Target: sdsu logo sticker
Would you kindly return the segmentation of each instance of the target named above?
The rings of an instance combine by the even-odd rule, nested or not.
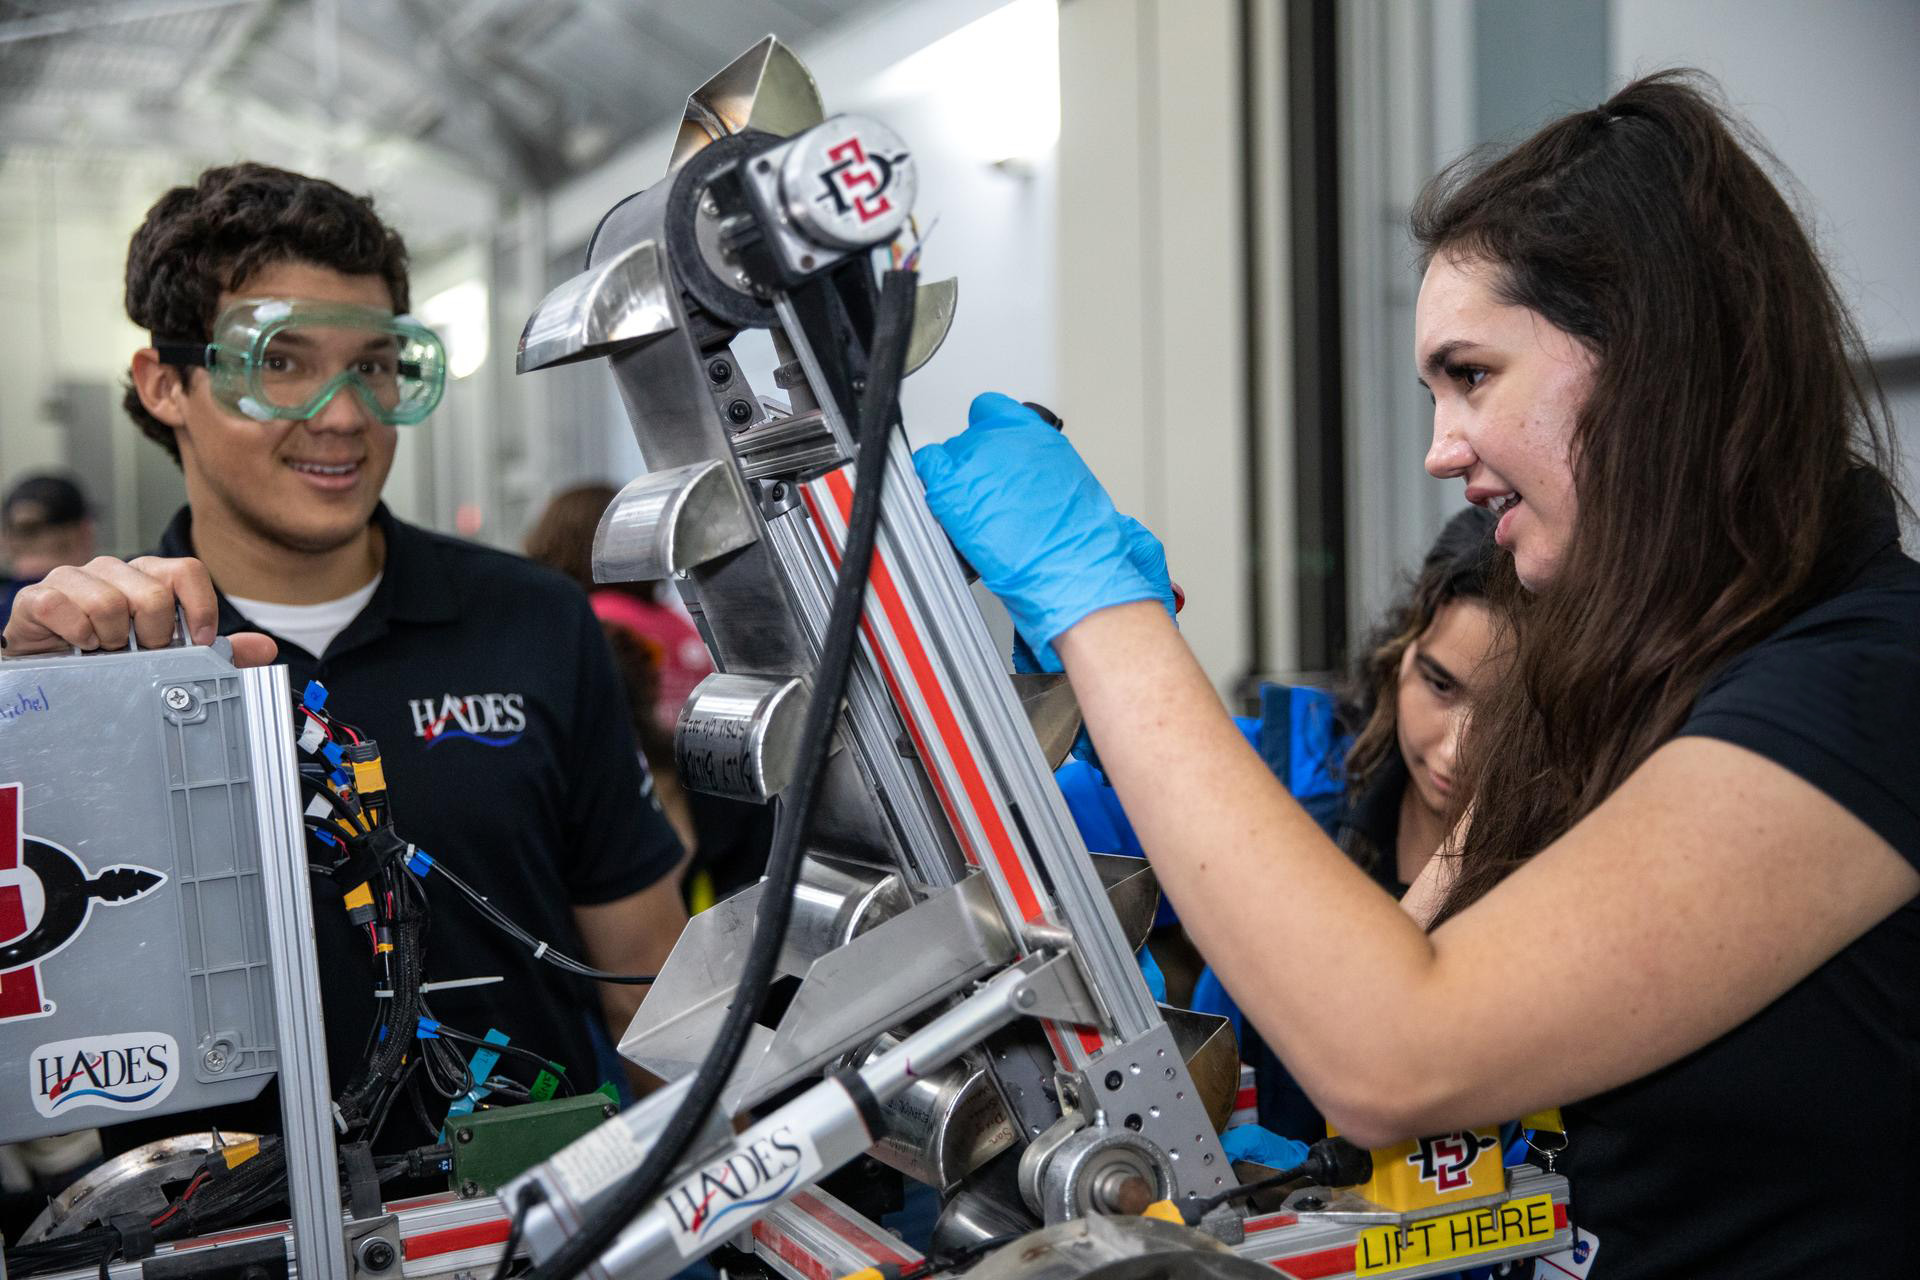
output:
[[[1420,1139],[1416,1150],[1406,1157],[1407,1163],[1415,1166],[1422,1181],[1433,1182],[1439,1192],[1451,1192],[1467,1187],[1471,1181],[1471,1169],[1482,1150],[1498,1145],[1495,1137],[1478,1137],[1470,1132],[1458,1132],[1437,1137]]]
[[[517,742],[527,727],[523,695],[518,693],[484,693],[409,700],[408,704],[414,726],[414,735],[431,748],[448,741],[465,740],[491,747],[507,747]]]
[[[826,158],[832,163],[818,175],[825,190],[815,201],[830,205],[835,218],[845,218],[851,213],[862,226],[895,211],[895,205],[890,194],[895,184],[896,169],[910,157],[904,151],[889,155],[868,151],[856,134],[827,149]]]
[[[24,808],[21,784],[0,784],[0,1023],[52,1014],[56,1004],[44,997],[40,969],[42,962],[68,946],[86,926],[96,903],[117,906],[139,899],[165,883],[166,877],[153,869],[125,864],[109,866],[92,876],[77,856],[55,843],[24,835]]]
[[[120,1111],[145,1111],[166,1100],[176,1085],[179,1060],[175,1039],[161,1032],[138,1032],[119,1035],[86,1037],[41,1045],[34,1053],[29,1067],[34,1105],[41,1117],[54,1118],[91,1106]]]

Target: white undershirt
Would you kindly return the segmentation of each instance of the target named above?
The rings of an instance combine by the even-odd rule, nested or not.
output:
[[[384,574],[378,572],[367,585],[343,597],[313,605],[292,605],[228,596],[229,601],[246,619],[262,629],[297,644],[316,657],[322,656],[335,637],[348,626],[370,601]]]

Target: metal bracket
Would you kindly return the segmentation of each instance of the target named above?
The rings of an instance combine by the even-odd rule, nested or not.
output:
[[[596,582],[652,581],[671,577],[757,541],[759,534],[740,483],[725,460],[715,459],[642,475],[626,485],[603,514],[594,535],[591,567]]]
[[[367,1280],[396,1277],[401,1274],[403,1251],[397,1216],[388,1214],[377,1218],[359,1220],[346,1224],[344,1231],[350,1269],[348,1273],[350,1280]]]
[[[554,289],[538,305],[523,330],[516,359],[516,371],[523,373],[610,354],[644,338],[671,331],[677,324],[670,304],[658,245],[644,240]]]

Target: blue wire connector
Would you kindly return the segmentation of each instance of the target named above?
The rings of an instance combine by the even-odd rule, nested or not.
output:
[[[323,709],[328,697],[328,689],[317,680],[310,680],[303,690],[302,701],[307,708],[317,712]]]

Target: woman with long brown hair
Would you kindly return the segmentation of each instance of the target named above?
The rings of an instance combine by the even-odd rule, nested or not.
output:
[[[1908,1233],[1920,1207],[1920,792],[1920,567],[1900,550],[1878,398],[1859,382],[1857,336],[1805,232],[1732,123],[1692,76],[1666,72],[1548,126],[1501,158],[1442,174],[1414,216],[1425,271],[1415,322],[1417,371],[1436,405],[1428,468],[1497,513],[1514,669],[1477,708],[1455,797],[1459,826],[1400,907],[1345,858],[1248,750],[1167,618],[1165,578],[1064,439],[1001,396],[978,400],[969,430],[916,456],[934,510],[1037,652],[1058,656],[1074,684],[1100,756],[1189,931],[1244,1010],[1334,1125],[1372,1147],[1563,1106],[1576,1217],[1598,1240],[1593,1277],[1909,1273]],[[1301,955],[1314,957],[1314,982],[1287,981]]]

